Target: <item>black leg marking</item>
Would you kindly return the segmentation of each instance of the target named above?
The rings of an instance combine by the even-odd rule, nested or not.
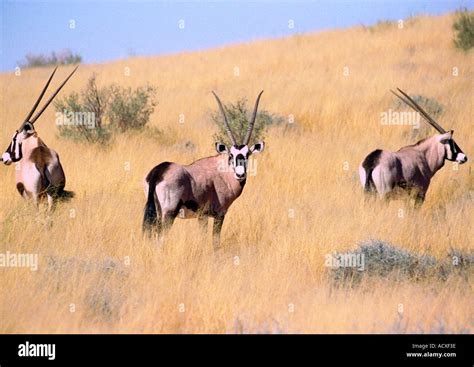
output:
[[[422,205],[425,199],[425,192],[419,192],[415,197],[415,202],[414,207],[416,208],[420,208]]]
[[[225,215],[218,215],[214,217],[213,230],[213,241],[214,249],[217,250],[220,246],[220,235]]]
[[[192,200],[188,200],[181,205],[185,206],[188,209],[194,212],[197,212],[198,208],[198,204],[197,202]]]
[[[181,205],[178,205],[174,210],[166,212],[164,215],[163,222],[163,231],[165,232],[169,231],[169,230],[173,224],[175,219],[178,215],[181,207]]]
[[[173,213],[175,212],[168,212],[164,215],[163,222],[163,231],[168,232],[171,227],[176,217],[177,216]]]
[[[199,215],[198,218],[199,225],[201,230],[202,233],[203,231],[203,234],[207,234],[208,224],[208,217],[203,215]]]

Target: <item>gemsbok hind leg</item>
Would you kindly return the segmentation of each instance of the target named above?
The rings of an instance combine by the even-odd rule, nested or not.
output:
[[[146,229],[147,225],[154,222],[157,226],[158,238],[159,244],[164,244],[166,235],[178,214],[181,207],[182,190],[177,190],[173,187],[162,181],[157,184],[154,190],[149,187],[148,201],[146,207],[144,224]],[[151,214],[147,214],[147,209],[148,207]]]
[[[165,190],[165,191],[158,194],[158,200],[160,201],[162,210],[161,231],[159,228],[158,238],[159,236],[159,243],[163,245],[166,240],[166,237],[173,224],[175,219],[178,215],[181,207],[180,203],[180,199],[181,193],[171,194],[169,190]]]
[[[164,245],[168,233],[172,226],[177,215],[178,214],[173,211],[163,211],[162,217],[158,219],[157,220],[157,228],[156,226],[157,232],[157,236],[159,245]]]
[[[426,191],[418,191],[415,196],[414,207],[415,209],[419,209],[422,205],[423,204],[425,199]]]
[[[377,193],[379,197],[382,201],[387,201],[389,198],[394,186],[393,175],[389,167],[378,165],[373,171],[372,176],[374,185]]]
[[[162,233],[167,233],[171,228],[173,224],[175,219],[179,213],[179,209],[175,209],[175,210],[168,211],[164,211],[163,213],[162,222],[163,223],[162,228]]]
[[[214,250],[218,250],[220,247],[220,235],[223,223],[225,216],[225,214],[219,214],[214,217],[213,228],[213,244]]]
[[[60,187],[50,184],[49,184],[46,190],[47,199],[48,207],[48,212],[51,213],[55,211],[59,197],[59,195]]]
[[[200,229],[203,234],[203,235],[207,235],[208,223],[208,217],[203,215],[199,215],[198,217],[198,221]]]

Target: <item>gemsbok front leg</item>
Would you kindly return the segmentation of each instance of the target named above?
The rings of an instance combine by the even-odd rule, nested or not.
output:
[[[418,192],[415,198],[415,202],[414,207],[416,208],[420,208],[422,205],[425,199],[425,192]]]
[[[198,217],[199,226],[201,231],[204,235],[207,235],[208,227],[208,217],[202,214],[199,214]]]
[[[213,228],[213,244],[214,250],[216,250],[220,248],[220,236],[225,216],[225,214],[219,214],[214,217]]]

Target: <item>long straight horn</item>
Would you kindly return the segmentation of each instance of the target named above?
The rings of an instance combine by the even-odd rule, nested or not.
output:
[[[57,66],[56,66],[53,71],[48,80],[41,93],[37,99],[36,103],[34,105],[31,110],[28,114],[24,121],[21,125],[19,129],[20,130],[21,130],[26,122],[28,122],[31,117],[39,104],[47,89],[57,69]]]
[[[416,111],[419,112],[422,117],[433,127],[439,132],[442,134],[446,133],[446,130],[439,125],[431,116],[429,116],[427,112],[412,99],[409,95],[404,92],[399,88],[396,89],[406,98],[404,98],[395,92],[391,90],[391,92],[409,106]]]
[[[38,113],[34,114],[36,115],[29,121],[33,124],[41,115],[53,100],[55,97],[67,82],[72,76],[75,72],[79,66],[78,64],[74,69],[64,81],[53,94],[48,100]]]
[[[249,123],[246,135],[244,140],[243,145],[247,145],[249,143],[250,139],[253,129],[254,125],[256,120],[259,102],[261,96],[263,92],[263,90],[262,90],[257,97],[253,112],[252,117]]]
[[[237,145],[236,140],[231,130],[225,111],[221,102],[219,98],[215,92],[213,90],[212,92],[216,99],[219,106],[221,112],[224,118],[224,125],[227,133],[233,145],[235,146]]]

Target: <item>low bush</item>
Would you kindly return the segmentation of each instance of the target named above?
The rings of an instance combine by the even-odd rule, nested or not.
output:
[[[241,99],[234,103],[223,104],[231,129],[238,143],[242,142],[246,134],[249,121],[253,112],[253,105],[251,111],[247,106],[247,99]],[[258,112],[249,144],[249,147],[259,141],[264,140],[266,131],[268,127],[282,125],[286,122],[285,118],[279,115],[269,113],[268,111],[263,110]],[[211,113],[211,119],[217,127],[217,132],[213,137],[216,142],[221,142],[227,145],[231,145],[231,143],[226,132],[222,115],[219,108]]]
[[[456,12],[456,17],[452,27],[454,32],[454,43],[457,48],[467,51],[474,47],[474,11],[469,11],[465,8]]]
[[[474,254],[456,249],[450,251],[444,260],[438,261],[432,256],[425,254],[414,254],[406,250],[399,248],[385,241],[373,239],[361,242],[356,250],[343,253],[335,253],[330,255],[333,257],[333,264],[346,265],[329,267],[329,275],[331,280],[336,284],[357,284],[365,277],[391,279],[397,281],[410,279],[411,280],[424,279],[430,277],[433,279],[445,281],[451,276],[462,276],[468,280],[469,276],[473,274],[474,262]],[[353,263],[351,267],[344,264],[337,263],[342,257],[348,254],[355,260],[357,255],[362,259],[359,264]]]
[[[73,53],[68,49],[58,53],[52,51],[50,55],[38,54],[29,54],[25,56],[25,62],[20,62],[20,66],[24,68],[35,67],[41,67],[55,65],[64,65],[77,64],[82,61],[82,57],[78,53]]]
[[[145,128],[156,105],[155,98],[155,87],[145,86],[133,90],[115,85],[99,88],[96,83],[96,74],[89,78],[86,88],[80,93],[74,92],[67,96],[54,102],[55,107],[59,136],[64,138],[91,143],[99,143],[103,144],[109,142],[114,133],[120,133],[131,130],[137,131]]]

